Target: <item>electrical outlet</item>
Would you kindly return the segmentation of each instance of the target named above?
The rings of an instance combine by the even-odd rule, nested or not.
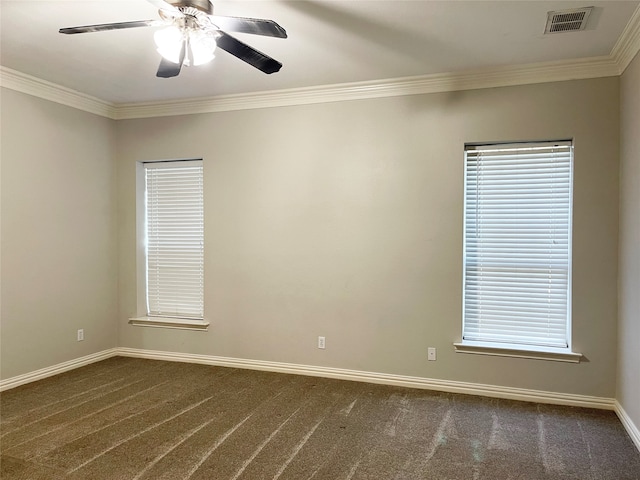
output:
[[[323,336],[319,336],[318,339],[318,348],[321,349],[325,349],[325,337]]]
[[[77,341],[83,341],[84,339],[84,330],[82,329],[78,329],[77,332]]]
[[[436,361],[436,348],[434,347],[428,347],[428,361]]]

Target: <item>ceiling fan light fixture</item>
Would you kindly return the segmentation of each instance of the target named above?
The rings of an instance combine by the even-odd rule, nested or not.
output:
[[[192,65],[197,66],[205,64],[213,60],[215,56],[214,52],[217,46],[214,35],[198,30],[190,32],[189,37],[190,54],[189,56]]]
[[[154,37],[158,52],[162,57],[171,62],[176,64],[180,63],[180,57],[183,41],[187,40],[187,50],[184,62],[185,66],[197,66],[205,64],[213,60],[216,47],[215,34],[204,31],[173,25],[155,32]]]
[[[179,63],[180,54],[184,36],[181,30],[176,26],[174,25],[169,27],[156,31],[154,35],[154,40],[156,44],[158,53],[167,60],[173,63]]]

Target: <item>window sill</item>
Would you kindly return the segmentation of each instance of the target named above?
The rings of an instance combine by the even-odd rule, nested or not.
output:
[[[454,343],[456,353],[461,353],[487,355],[511,357],[535,359],[556,361],[574,363],[579,363],[582,357],[581,353],[572,352],[566,349],[534,347],[525,347],[514,345],[508,345],[494,344],[482,342],[462,342],[458,343]]]
[[[180,329],[202,331],[207,331],[210,323],[203,320],[164,317],[152,317],[144,316],[142,317],[129,318],[129,324],[135,326]]]

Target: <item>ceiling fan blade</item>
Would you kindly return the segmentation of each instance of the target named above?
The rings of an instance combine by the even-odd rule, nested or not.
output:
[[[177,76],[180,72],[181,68],[181,65],[174,63],[169,61],[162,57],[156,76],[162,78],[169,78]]]
[[[220,29],[226,31],[245,33],[282,38],[287,38],[287,34],[284,28],[272,20],[256,19],[250,18],[209,15],[212,23]]]
[[[162,78],[169,78],[174,77],[179,75],[182,66],[184,62],[186,51],[186,41],[187,40],[183,41],[179,59],[179,63],[174,63],[168,60],[163,57],[160,63],[156,76]]]
[[[282,66],[281,63],[231,36],[222,31],[219,31],[220,35],[216,40],[217,46],[265,73],[270,74],[279,71]]]
[[[162,25],[163,23],[156,20],[145,20],[141,21],[134,21],[92,25],[62,28],[61,28],[58,33],[67,34],[73,34],[104,31],[141,27]]]

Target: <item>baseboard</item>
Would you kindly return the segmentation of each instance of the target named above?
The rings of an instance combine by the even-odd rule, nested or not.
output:
[[[640,433],[626,413],[615,399],[563,393],[472,383],[372,372],[326,367],[215,356],[139,349],[121,347],[106,350],[4,380],[0,381],[0,392],[55,375],[118,355],[130,357],[201,364],[331,378],[423,389],[542,403],[565,405],[611,410],[615,410],[636,445],[640,448]]]
[[[52,376],[77,368],[109,358],[118,355],[118,348],[113,348],[85,356],[55,365],[24,374],[9,378],[4,380],[0,380],[0,392]]]
[[[219,366],[323,377],[407,387],[515,400],[611,410],[615,410],[615,399],[508,387],[407,376],[345,369],[264,361],[194,354],[127,348],[118,348],[118,355],[131,357],[212,365]]]
[[[323,377],[440,391],[532,402],[614,410],[636,447],[640,450],[640,431],[617,400],[611,398],[580,395],[471,383],[345,369],[234,358],[128,348],[113,348],[0,381],[0,392],[55,375],[115,356],[121,356],[212,365],[219,366]]]
[[[615,404],[615,411],[621,422],[625,428],[638,450],[640,451],[640,431],[618,401],[616,399]]]

